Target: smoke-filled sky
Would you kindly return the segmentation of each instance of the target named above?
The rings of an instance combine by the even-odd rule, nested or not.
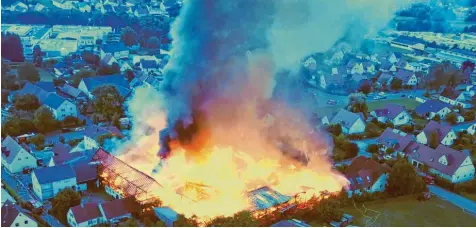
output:
[[[399,4],[403,4],[406,0],[281,0],[265,1],[243,0],[230,1],[220,0],[192,0],[184,2],[184,7],[172,27],[173,46],[171,58],[165,70],[165,80],[160,88],[165,97],[165,104],[169,128],[161,135],[163,148],[167,148],[170,140],[178,137],[182,144],[187,144],[193,141],[193,136],[207,125],[210,117],[210,105],[219,102],[223,114],[229,122],[239,112],[242,105],[253,99],[265,100],[273,94],[282,94],[278,99],[288,104],[314,102],[295,95],[303,92],[303,88],[295,75],[301,59],[313,53],[327,51],[339,40],[345,37],[357,45],[365,35],[375,33],[385,26],[394,14]],[[266,76],[261,75],[259,88],[246,96],[239,93],[248,92],[250,84],[257,76],[250,73],[252,64],[256,68],[266,68]],[[278,81],[273,76],[280,70],[290,70],[290,74]],[[257,67],[251,58],[259,58],[261,62]],[[223,124],[230,126],[228,122],[220,122],[213,125]]]

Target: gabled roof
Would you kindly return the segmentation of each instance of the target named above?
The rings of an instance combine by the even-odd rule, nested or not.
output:
[[[36,82],[35,85],[48,92],[54,92],[56,91],[56,87],[54,86],[53,82],[48,82],[38,81],[40,82]]]
[[[399,69],[395,75],[395,77],[400,79],[404,82],[402,83],[408,83],[408,82],[414,74],[412,71],[405,70],[401,69]]]
[[[50,92],[36,85],[29,82],[26,82],[24,86],[21,90],[16,91],[12,93],[14,96],[17,95],[21,95],[32,94],[36,95],[41,104],[44,100],[49,96]]]
[[[332,119],[330,122],[330,124],[341,124],[341,126],[347,128],[351,128],[354,123],[359,119],[362,119],[363,122],[363,118],[361,114],[357,114],[346,110],[345,109],[341,109]]]
[[[380,136],[377,140],[378,143],[384,145],[389,148],[392,148],[398,151],[403,151],[411,142],[415,140],[415,139],[414,135],[402,133],[405,135],[401,135],[397,130],[391,128],[387,128]]]
[[[111,75],[107,76],[100,76],[96,77],[84,78],[82,80],[86,86],[89,92],[91,92],[98,87],[109,84],[114,85],[118,91],[121,95],[121,96],[126,97],[130,92],[129,86],[127,81],[124,77],[123,75]]]
[[[381,83],[386,82],[388,83],[389,82],[391,81],[389,80],[393,78],[393,75],[388,73],[384,73],[386,72],[382,73],[379,77],[377,81]]]
[[[54,153],[56,155],[68,153],[70,152],[71,148],[69,145],[61,143],[57,143],[53,146],[52,150]]]
[[[101,49],[106,53],[112,53],[124,51],[127,51],[128,49],[125,45],[125,44],[121,42],[122,43],[117,43],[105,44],[101,45]],[[112,7],[110,5],[106,5],[103,7],[107,8],[105,7],[109,6],[112,11]]]
[[[67,84],[66,84],[59,88],[60,91],[66,94],[74,99],[79,98],[77,97],[85,96],[85,94],[80,90],[74,87]]]
[[[20,213],[24,216],[25,216],[34,221],[36,221],[33,219],[25,213],[23,213],[23,209],[21,209],[18,205],[13,203],[9,201],[6,201],[4,205],[2,206],[1,211],[1,218],[2,224],[1,222],[1,227],[14,227],[13,223]],[[30,225],[30,226],[35,224],[27,224]],[[26,224],[22,224],[20,225],[24,225]]]
[[[435,150],[424,145],[420,145],[416,152],[409,154],[413,159],[423,163],[429,167],[437,170],[445,174],[452,176],[465,160],[467,158],[470,156],[468,151],[457,151],[440,144]],[[439,162],[439,160],[444,155],[447,162],[446,165]]]
[[[146,60],[142,59],[140,62],[142,68],[145,69],[153,69],[158,68],[157,62],[153,60]]]
[[[85,203],[87,204],[83,204],[70,208],[75,218],[77,224],[84,222],[101,217],[102,217],[102,213],[100,211],[97,203]]]
[[[98,176],[97,164],[89,164],[89,162],[83,162],[73,166],[74,171],[76,175],[77,183],[83,183],[88,181],[95,180],[99,177]],[[74,153],[78,153],[80,152],[76,152]]]
[[[96,139],[98,136],[110,133],[111,134],[115,136],[122,137],[123,137],[122,133],[120,131],[117,127],[112,126],[106,127],[100,127],[96,125],[90,125],[86,127],[84,131],[84,135],[90,137],[88,138]]]
[[[43,101],[43,104],[52,108],[52,109],[56,109],[60,107],[63,103],[67,101],[67,100],[61,97],[54,93],[50,93],[47,98]]]
[[[420,43],[425,43],[422,40],[417,38],[405,36],[400,36],[393,40],[393,42],[398,43],[409,45],[414,45]]]
[[[350,182],[349,186],[350,190],[363,189],[370,187],[379,179],[382,174],[390,172],[390,167],[386,166],[387,165],[382,165],[375,161],[362,156],[359,156],[353,160],[351,164],[344,171],[345,175]]]
[[[116,218],[130,214],[137,212],[140,210],[140,206],[136,203],[133,197],[128,197],[130,198],[118,199],[114,200],[105,202],[101,204],[102,209],[107,220],[113,219]]]
[[[358,83],[359,82],[364,81],[362,80],[366,80],[368,79],[365,75],[361,74],[352,74],[351,77],[352,80]]]
[[[421,104],[415,108],[415,112],[419,115],[425,115],[428,113],[433,112],[435,113],[440,111],[445,108],[449,108],[451,111],[451,105],[448,104],[438,100],[427,100],[427,101]]]
[[[382,61],[380,66],[380,70],[381,69],[388,71],[393,67],[391,66],[394,66],[394,64],[392,64],[389,60],[385,59],[383,60]]]
[[[435,131],[437,133],[439,138],[438,140],[439,142],[444,139],[449,132],[453,131],[453,130],[451,126],[446,124],[441,124],[435,121],[431,120],[430,121],[425,127],[422,132],[423,132],[428,140]]]
[[[7,163],[9,163],[9,164],[14,160],[17,155],[21,150],[25,150],[26,151],[16,140],[9,136],[7,136],[3,141],[1,144],[2,154],[2,159],[6,159]]]
[[[33,171],[38,180],[39,183],[42,184],[50,183],[67,179],[73,178],[77,177],[74,171],[70,165],[69,164],[65,164],[63,165],[59,165],[55,166],[36,169]]]
[[[463,92],[459,90],[456,90],[450,87],[446,87],[441,93],[440,96],[446,97],[452,99],[452,100],[456,100],[460,95]]]
[[[375,112],[377,118],[378,117],[386,117],[392,119],[396,118],[398,115],[407,110],[402,106],[389,103],[388,103],[381,109],[376,109],[372,112]]]

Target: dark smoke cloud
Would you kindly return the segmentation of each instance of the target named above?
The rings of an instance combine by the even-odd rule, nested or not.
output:
[[[238,116],[249,100],[265,101],[272,94],[271,99],[283,102],[303,111],[306,117],[310,102],[303,94],[303,82],[298,76],[299,61],[307,55],[328,50],[341,38],[349,34],[366,34],[375,33],[389,21],[396,8],[395,0],[277,0],[267,1],[245,0],[193,0],[184,2],[184,7],[172,27],[173,47],[170,60],[165,70],[165,79],[160,89],[164,96],[168,127],[160,132],[161,156],[167,156],[174,141],[184,147],[196,149],[207,145],[206,136],[212,110],[220,109],[221,116],[213,115],[218,121],[213,120],[213,124],[221,124],[225,127],[233,127],[233,119]],[[262,93],[254,94],[239,94],[253,87],[255,78],[250,77],[250,59],[262,53],[267,56],[269,60],[253,68],[264,68],[277,77],[260,84]],[[357,20],[359,26],[353,26]],[[203,138],[197,139],[197,134]],[[358,33],[351,30],[358,29]]]

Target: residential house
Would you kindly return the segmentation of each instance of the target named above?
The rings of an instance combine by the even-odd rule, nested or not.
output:
[[[389,86],[394,77],[391,73],[383,72],[385,73],[383,73],[378,77],[377,82],[379,84],[382,86]]]
[[[45,84],[39,83],[34,84],[29,82],[26,82],[22,89],[15,91],[11,92],[8,98],[9,102],[14,102],[15,96],[23,96],[27,94],[33,94],[37,97],[40,102],[44,100],[49,96],[50,92],[54,92],[55,90],[54,86],[51,87],[53,88],[48,88]],[[50,84],[53,85],[52,83]]]
[[[38,227],[38,225],[36,221],[26,213],[27,212],[18,205],[8,201],[6,203],[2,205],[1,212],[1,226],[4,227]]]
[[[28,147],[25,145],[20,145],[16,140],[9,136],[6,136],[1,145],[2,155],[2,165],[8,172],[13,173],[17,173],[21,172],[25,169],[36,168],[37,166],[37,161],[35,157],[30,153]]]
[[[355,60],[350,60],[347,64],[346,66],[347,70],[348,73],[353,74],[363,74],[364,72],[364,67],[362,63]]]
[[[109,54],[105,54],[104,57],[102,57],[100,61],[101,61],[101,64],[105,65],[110,66],[115,63],[119,63],[118,62],[114,57],[113,54],[107,53]]]
[[[430,121],[425,127],[417,136],[417,141],[422,144],[429,144],[429,140],[431,139],[432,135],[434,135],[438,136],[438,142],[444,145],[449,146],[453,145],[454,141],[457,137],[456,133],[455,132],[452,128],[451,126],[445,124],[441,124],[435,121],[431,120]]]
[[[28,11],[28,5],[25,4],[25,3],[18,1],[14,3],[10,6],[10,10],[13,11],[19,12],[23,13]]]
[[[155,88],[159,88],[160,84],[163,79],[163,76],[150,75],[145,73],[141,73],[135,77],[130,83],[131,87],[138,87]]]
[[[465,100],[467,99],[464,92],[463,94],[463,91],[457,90],[455,90],[449,87],[446,87],[442,92],[439,97],[439,100],[452,105],[455,106],[460,106],[463,108],[468,108],[472,107],[471,103]]]
[[[127,97],[131,91],[130,91],[128,82],[122,74],[116,74],[118,75],[99,76],[95,77],[83,78],[80,83],[78,87],[78,89],[82,91],[84,93],[91,99],[93,98],[93,94],[94,89],[104,85],[111,85],[115,86],[118,91],[123,98]]]
[[[78,5],[78,10],[83,13],[87,13],[91,12],[91,7],[88,3],[84,2],[79,2]]]
[[[383,60],[380,66],[379,70],[383,72],[396,72],[397,70],[396,66],[391,62],[387,60]]]
[[[156,207],[155,209],[154,207],[154,212],[157,218],[163,222],[164,222],[167,227],[171,227],[175,226],[173,224],[178,218],[178,213],[168,207]]]
[[[44,200],[49,199],[54,197],[57,193],[66,188],[70,188],[75,189],[77,184],[76,175],[73,169],[68,163],[64,165],[60,165],[38,169],[34,170],[31,176],[32,180],[32,184],[34,193],[38,196],[40,200]]]
[[[158,70],[158,65],[156,61],[152,60],[141,60],[140,63],[140,67],[142,71],[148,74],[159,71]]]
[[[137,6],[134,11],[134,15],[137,17],[141,17],[146,16],[149,14],[149,10],[147,6],[145,5],[140,5],[142,6]]]
[[[342,128],[342,132],[345,134],[356,134],[365,132],[366,125],[363,117],[362,114],[353,113],[344,109],[341,109],[332,119],[330,122],[331,125],[340,124]]]
[[[375,65],[371,62],[370,61],[366,61],[362,63],[363,67],[365,72],[370,73],[375,73],[376,69],[375,70]]]
[[[310,225],[302,221],[295,219],[291,219],[293,220],[284,220],[278,222],[270,226],[273,227],[311,227]]]
[[[311,71],[313,71],[317,69],[317,63],[315,59],[311,56],[303,63],[303,66],[310,70]]]
[[[128,198],[121,199],[117,199],[110,201],[104,202],[98,205],[101,212],[105,220],[108,223],[113,225],[118,224],[121,220],[125,220],[132,217],[132,216],[140,211],[140,206],[132,196]]]
[[[83,163],[73,165],[73,168],[75,172],[76,176],[77,183],[76,190],[81,192],[85,191],[89,189],[93,189],[99,187],[98,174],[98,168],[97,164],[91,164],[88,162],[81,162]]]
[[[405,70],[415,72],[415,67],[414,69],[413,65],[406,61],[402,59],[400,61],[396,63],[397,70]]]
[[[100,54],[101,60],[107,54],[111,54],[116,60],[121,59],[128,58],[129,54],[129,50],[125,45],[125,44],[121,42],[122,43],[117,43],[105,44],[101,45],[100,50]]]
[[[83,204],[84,203],[70,208],[67,213],[67,220],[69,225],[73,227],[91,227],[97,225],[107,223],[99,208],[97,203],[89,203]]]
[[[77,107],[75,104],[68,100],[60,96],[59,96],[55,93],[50,93],[46,99],[41,103],[50,110],[53,114],[56,120],[63,120],[68,116],[78,117],[78,112]]]
[[[340,63],[343,60],[345,53],[341,50],[340,49],[338,50],[334,53],[330,59],[331,64],[332,63],[336,63],[336,64]]]
[[[43,4],[39,3],[37,3],[34,7],[34,11],[38,12],[42,12],[47,11],[47,9]]]
[[[470,125],[466,130],[466,131],[472,135],[474,135],[476,132],[476,123],[474,123]]]
[[[68,84],[64,84],[63,86],[57,88],[57,89],[56,93],[66,99],[76,101],[77,103],[82,101],[86,101],[88,97],[87,96],[87,95],[80,90]]]
[[[82,159],[83,154],[79,153],[75,153],[71,152],[73,150],[72,149],[69,145],[58,142],[56,143],[55,143],[51,150],[53,153],[53,155],[47,163],[48,166],[51,167],[56,165],[69,164]]]
[[[397,53],[389,51],[390,52],[384,52],[379,54],[379,62],[382,64],[387,61],[388,61],[392,64],[394,64],[398,62],[400,58],[397,55]]]
[[[74,1],[70,0],[52,0],[53,5],[64,10],[70,10],[74,8]]]
[[[395,154],[399,153],[403,155],[405,150],[410,144],[412,142],[416,141],[415,137],[411,134],[408,134],[399,130],[390,128],[387,128],[379,137],[377,140],[377,143],[379,147],[380,151],[385,152],[390,148],[392,148],[393,149]]]
[[[102,135],[109,134],[110,134],[116,137],[122,138],[123,136],[119,129],[113,126],[105,127],[101,127],[94,125],[89,125],[91,126],[87,126],[84,132],[84,138],[83,142],[84,150],[99,149],[100,145],[98,141],[98,137]]]
[[[443,119],[447,116],[446,115],[452,111],[452,107],[448,104],[440,101],[438,100],[427,100],[427,101],[421,104],[415,108],[415,113],[420,116],[429,119],[433,119],[435,115],[437,115],[441,118],[439,119]]]
[[[389,121],[396,126],[404,125],[410,123],[412,119],[411,115],[409,114],[403,106],[387,103],[384,108],[380,109],[376,109],[371,112],[370,111],[370,115],[376,118],[379,122],[386,123]]]
[[[1,190],[1,205],[2,207],[5,203],[9,202],[12,203],[16,203],[16,200],[5,190],[6,189],[2,187]]]
[[[462,123],[466,120],[465,119],[461,114],[457,113],[456,114],[457,117],[456,122],[458,123]]]
[[[344,170],[344,174],[350,183],[348,189],[348,196],[351,197],[355,195],[360,195],[364,192],[372,193],[376,192],[380,192],[384,191],[386,186],[388,177],[390,172],[390,167],[385,164],[381,164],[371,159],[361,156],[359,156],[353,160],[351,164]]]
[[[320,76],[320,87],[324,89],[331,89],[340,88],[343,86],[344,82],[344,78],[342,74],[331,75],[327,74],[324,74]]]
[[[433,149],[424,145],[419,145],[419,147],[415,148],[413,153],[409,155],[408,160],[416,167],[421,169],[423,164],[428,168],[428,172],[450,181],[452,183],[459,183],[469,181],[474,179],[475,172],[475,168],[468,150],[458,151],[440,144],[436,149]]]
[[[395,78],[399,78],[398,79],[402,80],[402,85],[405,86],[416,86],[418,81],[416,76],[414,72],[402,69],[399,69],[395,75],[394,79]]]

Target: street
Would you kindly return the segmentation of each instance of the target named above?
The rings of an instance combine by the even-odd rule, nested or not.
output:
[[[428,187],[431,193],[443,199],[448,200],[448,201],[464,210],[464,211],[473,215],[476,216],[476,202],[473,201],[455,193],[449,191],[440,187],[433,185],[428,185]]]

